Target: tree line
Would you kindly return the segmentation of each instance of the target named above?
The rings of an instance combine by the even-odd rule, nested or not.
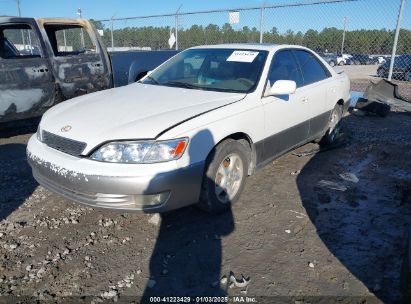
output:
[[[221,26],[214,24],[210,24],[206,26],[197,25],[193,25],[189,28],[178,29],[178,43],[179,49],[183,49],[197,45],[227,43],[246,43],[259,42],[260,34],[256,27],[250,28],[246,25],[241,29],[235,29],[227,23]],[[320,31],[310,29],[305,32],[300,31],[296,32],[289,30],[281,34],[275,26],[269,31],[263,33],[263,43],[288,44],[294,44],[303,45],[319,52],[330,52],[339,53],[341,50],[343,31],[334,27],[326,28]],[[126,27],[119,29],[114,27],[113,34],[115,47],[149,47],[152,49],[165,49],[169,48],[168,41],[171,32],[174,32],[174,28],[168,27],[159,27],[148,26],[144,27]],[[391,54],[392,46],[394,39],[394,31],[383,29],[360,29],[358,30],[346,31],[344,47],[344,53],[387,54]],[[400,38],[397,47],[397,54],[411,53],[411,30],[401,29],[400,34]],[[98,21],[92,21],[97,29],[103,30],[104,34],[102,38],[107,47],[111,46],[111,35],[110,28],[104,27],[102,23]]]

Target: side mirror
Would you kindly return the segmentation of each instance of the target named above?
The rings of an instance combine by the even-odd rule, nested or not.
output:
[[[291,80],[277,80],[272,86],[269,90],[267,95],[269,96],[276,95],[287,95],[295,93],[296,89],[296,82]]]

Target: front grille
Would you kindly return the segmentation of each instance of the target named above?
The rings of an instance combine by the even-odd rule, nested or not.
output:
[[[51,133],[46,131],[42,131],[42,142],[48,146],[55,149],[60,151],[74,156],[78,156],[82,153],[86,146],[86,143],[62,137]]]

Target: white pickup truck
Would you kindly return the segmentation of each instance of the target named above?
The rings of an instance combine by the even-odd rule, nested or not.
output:
[[[43,186],[71,200],[96,207],[128,211],[163,212],[195,203],[203,209],[212,212],[221,212],[237,201],[244,187],[246,177],[275,158],[294,148],[316,139],[328,144],[334,140],[336,127],[349,104],[349,78],[343,73],[338,73],[314,52],[306,48],[292,45],[228,44],[190,48],[176,55],[158,67],[138,83],[75,98],[55,106],[45,113],[36,134],[29,141],[27,151],[34,177]]]

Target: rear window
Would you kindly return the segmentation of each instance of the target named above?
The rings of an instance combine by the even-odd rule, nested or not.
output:
[[[302,72],[304,81],[304,85],[308,85],[325,79],[331,75],[328,71],[318,59],[311,53],[307,51],[303,50],[295,50],[294,53],[299,64]]]

